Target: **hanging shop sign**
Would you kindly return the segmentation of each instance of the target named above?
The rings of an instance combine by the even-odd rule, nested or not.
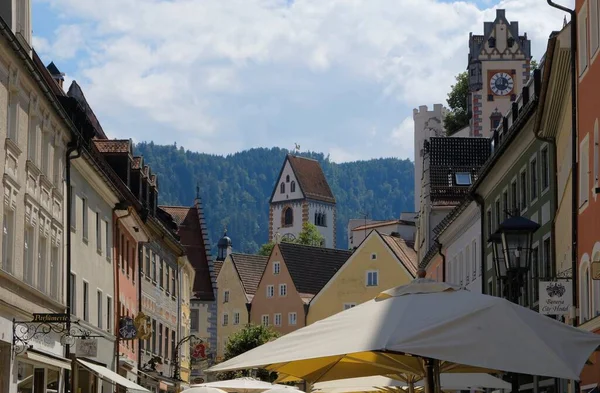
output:
[[[199,342],[197,343],[192,345],[191,352],[191,356],[193,360],[202,360],[206,359],[206,346],[204,342]]]
[[[98,339],[80,339],[82,338],[76,340],[76,355],[79,357],[89,357],[87,358],[97,357],[98,347]]]
[[[572,287],[572,281],[562,280],[556,281],[539,281],[539,313],[546,315],[568,315],[570,308],[573,304]]]
[[[67,323],[69,320],[69,314],[53,313],[34,313],[33,316],[32,323]]]
[[[119,322],[119,334],[121,339],[126,340],[131,340],[136,338],[137,334],[137,330],[134,321],[131,317],[122,317]]]

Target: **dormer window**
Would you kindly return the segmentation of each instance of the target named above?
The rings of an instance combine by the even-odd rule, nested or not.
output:
[[[296,188],[296,184],[295,181],[292,181],[290,185],[290,192],[293,192],[291,193],[295,192]]]
[[[488,40],[488,44],[489,48],[495,48],[496,46],[496,41],[495,37],[490,37]]]
[[[285,183],[283,182],[281,182],[280,187],[280,193],[283,194],[285,193]]]
[[[468,172],[458,172],[456,173],[455,174],[455,184],[458,186],[470,186],[472,183],[472,178],[470,173]]]

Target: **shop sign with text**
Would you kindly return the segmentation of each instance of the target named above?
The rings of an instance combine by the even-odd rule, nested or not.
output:
[[[539,313],[546,315],[568,315],[570,308],[573,304],[572,287],[572,282],[565,280],[560,280],[556,281],[539,281]]]

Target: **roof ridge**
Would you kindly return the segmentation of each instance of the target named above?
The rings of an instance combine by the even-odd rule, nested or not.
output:
[[[309,248],[326,250],[337,251],[348,252],[352,252],[349,250],[340,249],[324,247],[312,245],[308,245],[300,243],[286,242],[282,242],[278,244],[282,246],[282,244],[295,246]]]

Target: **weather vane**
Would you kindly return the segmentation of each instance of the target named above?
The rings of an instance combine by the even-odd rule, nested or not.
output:
[[[298,143],[294,143],[295,145],[295,149],[294,149],[296,153],[299,153],[300,149],[300,145]]]

